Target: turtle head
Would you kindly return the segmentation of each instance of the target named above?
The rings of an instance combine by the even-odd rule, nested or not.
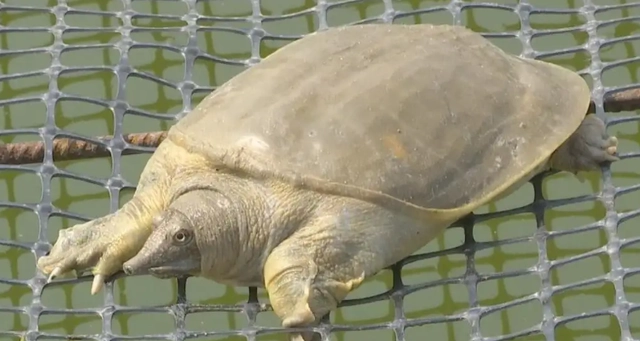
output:
[[[247,280],[254,284],[259,281],[254,274],[260,273],[260,263],[254,260],[264,255],[270,237],[264,224],[271,223],[270,216],[274,214],[264,210],[268,203],[262,199],[262,191],[256,190],[256,185],[252,182],[230,176],[205,177],[193,177],[181,183],[177,189],[171,189],[174,193],[167,208],[154,222],[152,232],[136,255],[123,264],[123,271],[128,274],[149,274],[161,278],[189,276],[200,276],[209,279],[243,283]]]
[[[188,275],[197,275],[200,269],[201,257],[196,241],[196,231],[187,216],[178,210],[169,210],[157,220],[153,231],[138,254],[123,264],[123,271],[128,274],[149,273],[158,278],[178,277]]]
[[[207,195],[209,191],[194,191],[183,194],[176,199],[163,214],[154,219],[153,230],[151,234],[140,251],[132,258],[123,264],[123,269],[126,275],[148,273],[159,278],[179,277],[188,275],[196,276],[200,273],[202,257],[198,243],[199,232],[208,225],[210,216],[210,209],[202,199],[203,195]]]

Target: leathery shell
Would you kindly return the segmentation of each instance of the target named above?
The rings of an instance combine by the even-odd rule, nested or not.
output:
[[[491,199],[530,173],[576,130],[585,115],[590,100],[590,89],[578,74],[555,65],[509,55],[478,34],[460,26],[368,24],[335,28],[315,33],[281,48],[257,65],[245,70],[212,93],[171,129],[168,138],[190,151],[206,155],[213,165],[250,176],[278,178],[316,191],[359,198],[435,219],[449,219],[467,213]]]

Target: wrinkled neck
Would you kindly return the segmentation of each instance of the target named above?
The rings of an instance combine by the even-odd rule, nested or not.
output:
[[[269,238],[268,218],[271,210],[268,206],[268,198],[258,183],[249,180],[223,174],[215,174],[215,176],[195,176],[187,181],[179,181],[183,187],[177,191],[181,193],[171,206],[185,214],[191,221],[192,226],[196,231],[196,240],[201,256],[201,276],[213,279],[225,283],[235,283],[254,282],[256,275],[261,276],[262,262]]]

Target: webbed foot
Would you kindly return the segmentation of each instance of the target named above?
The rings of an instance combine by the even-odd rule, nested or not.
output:
[[[118,212],[80,224],[60,231],[58,238],[48,255],[40,258],[36,266],[49,276],[48,281],[72,271],[80,272],[91,268],[94,277],[90,293],[95,294],[103,287],[105,279],[119,271],[123,263],[134,256],[142,247],[151,232],[151,212],[147,210],[140,210],[136,204],[137,200],[133,199]]]
[[[365,278],[364,273],[345,281],[333,279],[345,274],[339,274],[332,271],[321,271],[319,267],[314,260],[297,247],[289,244],[290,240],[277,247],[268,257],[264,270],[265,286],[267,290],[270,302],[276,315],[280,317],[283,327],[288,328],[309,327],[318,325],[322,318],[331,311],[353,290],[359,286]],[[320,334],[309,331],[300,333],[292,333],[289,341],[320,341]]]
[[[616,156],[618,141],[615,136],[609,136],[606,130],[605,123],[594,114],[591,114],[586,116],[577,130],[555,151],[550,160],[550,165],[552,169],[567,171],[576,174],[583,171],[591,171],[598,170],[603,163],[608,162],[613,162],[620,159]]]

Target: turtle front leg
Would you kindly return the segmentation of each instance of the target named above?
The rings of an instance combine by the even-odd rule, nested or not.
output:
[[[151,232],[151,224],[146,215],[152,213],[138,207],[142,206],[133,201],[128,203],[118,212],[67,228],[59,231],[58,238],[48,255],[40,258],[36,266],[49,276],[48,282],[56,277],[74,270],[78,272],[93,268],[94,279],[91,289],[92,294],[97,293],[103,286],[105,279],[120,270],[123,263],[135,255],[142,246]]]
[[[80,272],[91,268],[94,277],[91,289],[92,294],[97,293],[103,286],[105,279],[122,269],[122,264],[132,257],[140,250],[151,233],[153,220],[166,206],[165,200],[166,182],[161,180],[167,178],[163,168],[159,164],[157,150],[147,163],[141,176],[139,185],[132,199],[116,212],[60,231],[58,238],[48,255],[41,257],[37,262],[37,267],[44,273],[49,275],[49,281],[56,277],[72,271]]]
[[[314,251],[320,251],[312,246],[305,247],[303,241],[293,238],[282,243],[270,254],[265,264],[264,271],[265,286],[267,290],[270,302],[276,315],[282,320],[282,326],[286,328],[309,327],[318,325],[322,318],[337,307],[340,302],[353,290],[359,286],[365,278],[364,272],[357,275],[350,274],[352,268],[349,260],[343,259],[341,263],[332,257],[313,257]],[[320,341],[319,335],[312,332],[304,332],[297,334],[291,334],[290,341]]]
[[[552,155],[549,162],[551,169],[566,171],[576,174],[583,171],[597,171],[604,162],[613,162],[619,160],[616,154],[618,141],[615,136],[609,136],[606,131],[606,127],[603,121],[593,114],[588,114],[579,127]]]
[[[326,196],[315,205],[314,216],[304,220],[304,225],[270,251],[263,267],[264,283],[274,312],[282,321],[282,327],[294,327],[315,326],[331,311],[338,307],[348,294],[359,287],[365,279],[378,273],[385,268],[414,253],[440,233],[449,224],[445,222],[428,222],[366,202],[351,198]],[[307,332],[292,336],[292,340],[316,341],[312,333]]]

